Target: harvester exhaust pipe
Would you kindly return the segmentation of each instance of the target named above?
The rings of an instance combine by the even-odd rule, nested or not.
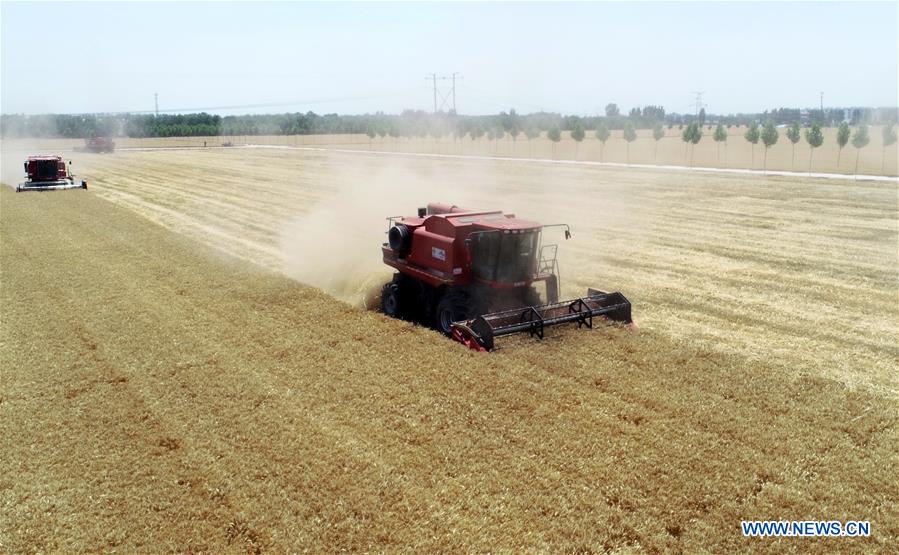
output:
[[[473,212],[471,210],[454,205],[443,203],[428,203],[426,210],[426,215],[433,215],[457,213],[462,213]]]

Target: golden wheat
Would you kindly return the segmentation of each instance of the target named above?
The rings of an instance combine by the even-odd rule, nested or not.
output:
[[[895,401],[896,185],[533,166],[507,162],[431,161],[316,153],[234,150],[78,156],[76,162],[92,185],[88,191],[18,195],[0,186],[0,261],[2,306],[0,420],[0,539],[8,551],[287,551],[796,552],[833,550],[835,540],[749,540],[740,536],[740,519],[869,519],[872,537],[838,541],[840,551],[889,552],[899,539]],[[538,220],[572,222],[576,237],[564,245],[563,280],[569,293],[594,284],[620,289],[633,299],[639,330],[555,328],[544,342],[511,337],[492,355],[475,354],[428,330],[348,305],[286,277],[293,247],[309,265],[328,263],[310,245],[285,242],[295,230],[319,229],[321,241],[383,217],[380,197],[404,213],[431,198],[511,209]],[[378,234],[350,253],[350,266],[378,273]],[[347,212],[323,229],[313,215],[321,207]],[[334,292],[352,298],[344,284]]]

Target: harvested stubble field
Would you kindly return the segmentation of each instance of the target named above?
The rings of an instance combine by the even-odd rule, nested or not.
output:
[[[708,175],[247,149],[223,151],[137,152],[74,158],[91,190],[19,195],[0,187],[3,326],[0,456],[0,544],[7,550],[539,551],[570,552],[892,551],[899,540],[897,429],[897,185]],[[509,209],[529,218],[572,223],[574,238],[563,245],[563,286],[572,295],[591,285],[620,289],[634,301],[638,331],[555,329],[544,342],[512,338],[490,355],[474,354],[422,328],[346,304],[296,281],[303,279],[355,304],[387,276],[377,262],[384,216],[410,211],[430,199]],[[870,539],[748,540],[739,535],[740,519],[871,519]]]

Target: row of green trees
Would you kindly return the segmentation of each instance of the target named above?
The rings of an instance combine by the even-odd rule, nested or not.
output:
[[[474,116],[407,110],[399,114],[376,113],[359,115],[317,114],[313,112],[298,113],[222,116],[205,113],[185,114],[91,114],[72,115],[64,114],[33,115],[3,114],[0,118],[0,133],[5,137],[61,137],[74,138],[98,136],[160,137],[238,135],[372,134],[401,137],[463,135],[503,131],[513,137],[530,132],[547,132],[555,126],[563,131],[596,130],[603,126],[613,130],[623,130],[627,127],[654,128],[667,123],[669,130],[676,125],[680,129],[689,124],[709,125],[713,122],[729,126],[769,120],[778,123],[784,116],[797,116],[792,121],[799,121],[800,110],[779,109],[761,114],[740,114],[733,116],[706,116],[704,109],[697,115],[670,114],[661,106],[649,106],[634,108],[625,116],[615,103],[609,103],[603,116],[562,115],[550,112],[538,112],[525,115],[518,114],[514,109],[494,115]],[[895,121],[896,113],[889,108],[852,112],[870,123],[878,121]],[[831,121],[827,116],[836,117],[843,111],[821,111],[816,121]]]
[[[764,147],[763,168],[767,172],[767,150],[778,142],[781,133],[771,120],[760,126],[757,122],[750,123],[743,136],[745,140],[751,144],[751,166],[754,166],[754,147],[761,141]],[[855,173],[857,174],[861,149],[870,143],[869,127],[864,124],[858,126],[853,135],[847,122],[842,122],[837,131],[838,156],[837,161],[838,168],[842,150],[848,144],[851,134],[851,143],[857,150]],[[702,125],[694,121],[683,128],[681,138],[690,154],[689,165],[693,166],[693,152],[703,136]],[[804,136],[810,148],[809,159],[809,172],[811,172],[814,150],[824,144],[824,136],[822,126],[814,122],[805,132]],[[882,127],[882,163],[881,172],[884,171],[886,149],[897,142],[897,133],[894,123]],[[798,122],[793,122],[786,130],[785,135],[792,145],[791,166],[795,166],[795,146],[802,138],[802,130]],[[726,149],[729,136],[724,125],[719,123],[715,128],[711,138],[717,143],[718,156],[720,160],[720,147],[724,143],[725,151],[725,167],[727,164]],[[600,160],[604,162],[604,146],[611,136],[611,131],[607,125],[600,123],[593,134],[600,143]],[[622,132],[622,138],[626,144],[626,159],[629,164],[629,146],[637,137],[635,125],[627,121]],[[576,123],[569,136],[575,141],[575,158],[577,158],[580,143],[586,138],[586,131],[582,124]],[[655,141],[654,158],[657,159],[658,143],[667,135],[661,122],[652,127],[652,137]],[[547,132],[547,139],[553,143],[553,153],[555,153],[555,144],[561,141],[562,133],[559,126],[552,126]],[[487,131],[488,140],[494,141],[502,138],[506,135],[502,129]],[[530,128],[524,133],[528,140],[539,137],[540,131]],[[470,132],[471,139],[475,140],[483,136],[483,130],[477,129]],[[517,132],[512,135],[513,141],[517,136]]]
[[[760,140],[764,146],[763,170],[767,171],[767,157],[768,149],[777,143],[780,134],[774,123],[769,120],[760,127],[757,122],[750,123],[744,135],[745,140],[751,144],[751,166],[754,166],[754,147]],[[685,149],[689,148],[690,155],[689,166],[693,166],[693,152],[703,136],[702,125],[698,122],[693,122],[684,127],[681,136]],[[814,123],[805,132],[805,138],[810,148],[809,161],[809,172],[811,172],[814,150],[824,144],[824,134],[820,124]],[[855,172],[857,174],[861,149],[867,146],[870,140],[868,125],[863,124],[857,127],[851,138],[852,145],[857,149]],[[896,124],[890,123],[882,128],[882,157],[881,173],[883,173],[886,156],[886,149],[897,142]],[[801,128],[798,122],[793,122],[786,130],[786,136],[792,145],[791,166],[795,166],[795,146],[802,138]],[[837,167],[843,149],[849,141],[851,132],[848,123],[842,122],[837,131],[838,158]],[[727,141],[729,136],[723,124],[719,123],[715,128],[711,138],[717,143],[719,160],[721,143],[725,145],[725,167]],[[621,136],[626,143],[626,159],[629,164],[629,146],[637,137],[635,127],[628,121]],[[596,138],[601,142],[600,157],[602,162],[605,143],[612,134],[606,125],[600,123],[595,132]],[[658,142],[667,135],[661,123],[657,123],[652,130],[652,136],[655,142],[654,159],[657,159]],[[571,133],[571,138],[579,144],[586,137],[583,127],[576,127]],[[554,142],[558,142],[561,136],[557,129],[547,137]]]
[[[744,139],[752,145],[752,165],[754,165],[754,147],[761,140],[764,147],[763,170],[767,170],[767,157],[768,149],[778,142],[780,133],[772,121],[767,121],[761,128],[757,122],[751,123],[744,134]],[[809,146],[809,174],[811,171],[814,150],[824,144],[824,136],[822,128],[819,123],[814,123],[804,132],[805,139]],[[857,127],[851,138],[852,145],[857,149],[855,172],[857,174],[861,149],[867,146],[870,141],[868,125],[862,124]],[[881,173],[884,169],[886,149],[896,143],[897,135],[894,123],[882,127],[882,142],[883,148]],[[801,139],[802,135],[799,123],[794,121],[786,130],[785,135],[792,145],[791,166],[795,165],[795,146]],[[849,141],[851,132],[848,123],[844,122],[839,125],[836,138],[838,147],[837,167],[843,149]],[[694,145],[699,142],[702,136],[701,127],[694,123],[685,128],[682,137],[683,141]],[[728,135],[720,123],[714,131],[713,138],[718,144],[725,143],[725,166],[726,164],[726,147]]]
[[[650,123],[655,144],[654,158],[657,157],[658,143],[666,134],[661,119],[668,119],[662,106],[651,106],[633,110],[625,118],[615,104],[608,104],[605,117],[583,118],[544,112],[520,115],[513,109],[493,116],[464,116],[408,110],[396,116],[380,113],[355,116],[307,113],[234,116],[220,116],[203,113],[176,115],[45,115],[41,116],[3,115],[0,124],[3,136],[55,137],[126,136],[139,138],[154,137],[261,135],[352,134],[365,133],[371,141],[376,137],[433,137],[437,140],[447,135],[459,140],[467,137],[477,140],[485,136],[495,143],[507,135],[515,142],[521,134],[530,141],[544,133],[553,144],[553,154],[565,130],[575,142],[575,158],[589,128],[601,143],[600,158],[604,162],[604,149],[613,129],[621,129],[626,144],[628,164],[630,145],[637,138],[636,125]],[[767,168],[767,150],[778,141],[779,133],[774,121],[769,119],[761,126],[754,120],[749,122],[743,137],[752,144],[752,163],[754,167],[754,149],[760,140],[765,145],[763,168]],[[838,166],[844,148],[850,141],[859,151],[869,143],[867,124],[860,124],[853,135],[848,123],[842,122],[837,130]],[[679,127],[685,146],[685,156],[690,153],[689,165],[693,164],[692,152],[703,137],[704,115],[701,111],[699,118]],[[805,132],[805,138],[810,147],[809,168],[815,149],[822,145],[824,140],[821,124],[813,123]],[[725,148],[725,167],[727,163],[727,129],[733,124],[718,121],[711,136],[718,144],[719,160],[721,143]],[[793,121],[785,132],[793,147],[793,162],[795,162],[795,145],[802,139],[799,121]],[[897,141],[893,122],[883,127],[884,161],[886,149]],[[793,114],[782,109],[782,114]]]
[[[778,142],[780,134],[773,121],[767,121],[760,127],[757,122],[751,122],[743,136],[745,140],[751,144],[751,165],[754,166],[754,149],[760,140],[764,147],[763,169],[767,171],[767,150]],[[824,136],[822,128],[819,123],[814,123],[805,132],[805,138],[810,148],[809,155],[809,172],[811,172],[814,150],[824,144]],[[852,144],[857,150],[855,173],[857,174],[861,149],[867,146],[870,141],[868,125],[859,125],[852,137]],[[883,148],[881,173],[883,172],[886,156],[886,149],[896,143],[897,135],[894,123],[882,127]],[[695,146],[703,136],[702,127],[697,123],[692,123],[683,130],[682,139],[686,144]],[[795,166],[795,146],[801,139],[802,135],[799,123],[794,121],[786,130],[785,135],[792,145],[791,166]],[[839,125],[837,133],[838,154],[837,163],[838,168],[841,153],[849,140],[851,131],[848,123],[844,122]],[[718,144],[718,155],[720,160],[720,144],[725,144],[725,167],[726,165],[726,150],[728,134],[722,125],[718,123],[711,138]],[[654,132],[654,137],[657,141],[662,137]],[[692,165],[692,153],[689,165]]]

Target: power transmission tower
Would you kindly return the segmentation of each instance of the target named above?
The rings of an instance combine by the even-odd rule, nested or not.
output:
[[[704,93],[704,91],[694,91],[690,93],[695,95],[695,100],[693,104],[695,111],[695,115],[698,117],[700,110],[706,106],[702,101],[702,96]]]
[[[456,79],[462,79],[460,72],[455,72],[450,76],[439,76],[434,73],[430,73],[425,79],[432,82],[433,90],[433,111],[435,114],[451,105],[454,113],[456,112]],[[452,84],[449,89],[438,87],[438,79],[442,81],[450,80]],[[438,109],[438,97],[441,101]]]
[[[435,73],[431,73],[425,80],[432,80],[433,84],[433,99],[434,107],[433,111],[436,115],[437,111],[437,76]]]

